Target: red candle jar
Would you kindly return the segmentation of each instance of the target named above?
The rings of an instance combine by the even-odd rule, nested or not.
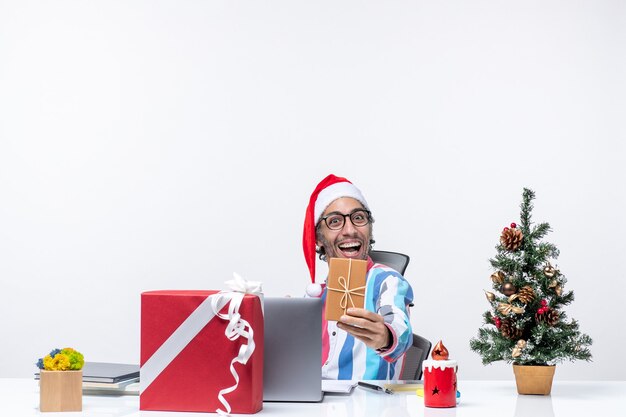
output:
[[[424,393],[424,403],[426,407],[445,408],[456,406],[457,378],[456,380],[457,363],[455,360],[425,360],[422,365],[423,369]]]

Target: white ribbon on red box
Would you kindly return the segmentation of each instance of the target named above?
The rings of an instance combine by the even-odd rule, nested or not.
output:
[[[217,397],[227,410],[215,410],[222,415],[230,414],[231,407],[224,397],[225,394],[232,392],[238,387],[239,377],[234,367],[234,363],[246,364],[254,351],[255,345],[253,338],[254,333],[248,322],[239,315],[239,308],[245,294],[251,294],[259,296],[262,301],[262,283],[253,281],[247,281],[234,272],[234,279],[225,283],[232,291],[223,291],[207,297],[152,355],[141,368],[140,388],[143,393],[168,365],[209,322],[216,316],[229,322],[225,331],[225,335],[231,342],[242,336],[248,342],[241,345],[238,355],[234,357],[230,364],[230,370],[235,380],[235,384],[220,391]],[[230,300],[228,314],[219,313]]]
[[[226,409],[225,411],[220,409],[216,411],[221,415],[229,415],[231,411],[230,405],[224,396],[229,393],[235,391],[239,383],[239,377],[237,372],[234,367],[234,363],[240,363],[245,365],[254,351],[255,347],[253,336],[254,333],[252,328],[246,320],[241,317],[238,311],[245,294],[255,294],[262,298],[262,287],[261,282],[247,281],[235,273],[234,279],[226,282],[226,285],[234,292],[226,293],[221,292],[213,296],[213,309],[217,316],[229,322],[225,331],[225,335],[229,340],[233,341],[240,337],[244,337],[248,342],[241,345],[238,355],[231,360],[230,366],[230,370],[235,380],[235,384],[230,387],[222,389],[218,394],[218,398]],[[228,314],[221,314],[219,312],[224,304],[221,299],[223,296],[230,297],[230,301]]]

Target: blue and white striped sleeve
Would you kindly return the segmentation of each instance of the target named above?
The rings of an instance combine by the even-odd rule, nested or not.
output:
[[[378,287],[379,292],[377,299],[376,312],[382,316],[393,337],[393,342],[390,348],[380,353],[380,356],[389,362],[393,362],[400,358],[409,348],[412,343],[412,330],[408,310],[408,305],[413,301],[413,292],[409,283],[396,271],[389,269],[383,269],[377,277],[377,281],[380,279]]]

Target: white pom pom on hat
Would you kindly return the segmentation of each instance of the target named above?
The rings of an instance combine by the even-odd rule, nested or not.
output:
[[[363,195],[358,188],[345,178],[330,174],[319,183],[311,195],[306,211],[303,232],[303,246],[304,256],[310,272],[311,283],[307,288],[307,294],[313,297],[321,295],[322,289],[320,285],[315,283],[316,233],[316,226],[325,210],[332,202],[339,198],[346,197],[351,197],[363,204],[364,208],[369,209],[366,201]],[[320,291],[317,295],[309,294],[309,287],[312,292]]]
[[[306,294],[310,297],[320,297],[322,293],[322,286],[318,283],[311,283],[307,285],[306,290]]]

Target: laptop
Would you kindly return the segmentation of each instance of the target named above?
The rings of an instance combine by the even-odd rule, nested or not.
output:
[[[264,297],[264,386],[263,401],[294,402],[318,402],[322,400],[323,396],[321,385],[321,332],[322,300],[317,298]]]

